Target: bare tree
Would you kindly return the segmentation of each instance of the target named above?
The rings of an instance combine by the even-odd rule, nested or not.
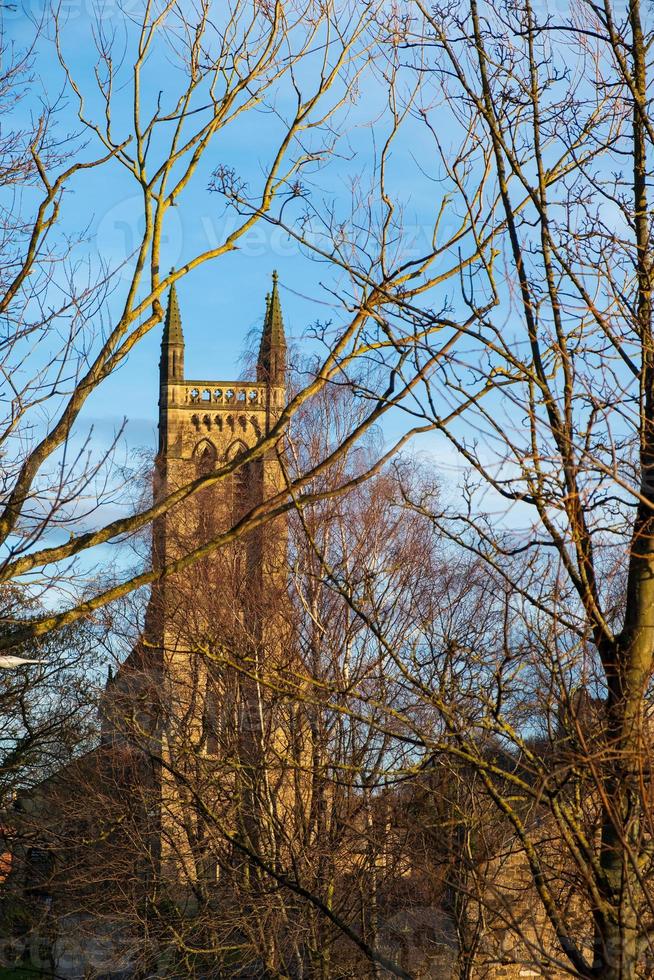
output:
[[[460,238],[448,236],[449,250],[470,236],[477,246],[457,265],[459,290],[449,298],[451,317],[433,317],[428,303],[443,282],[428,277],[408,296],[390,291],[371,330],[365,361],[344,365],[344,379],[365,399],[379,398],[389,351],[405,353],[401,368],[421,378],[403,407],[412,423],[436,429],[460,463],[461,483],[435,501],[407,481],[404,506],[427,519],[450,546],[442,557],[454,569],[466,554],[475,562],[474,588],[457,596],[466,627],[428,617],[415,623],[415,643],[398,642],[352,567],[342,570],[318,547],[323,577],[379,641],[386,676],[403,678],[371,713],[364,690],[333,682],[332,695],[347,693],[349,717],[372,719],[426,763],[461,766],[470,773],[500,828],[496,858],[478,862],[461,888],[475,901],[488,927],[479,953],[489,971],[502,965],[585,977],[626,978],[651,974],[652,887],[651,880],[651,579],[652,465],[651,290],[649,13],[640,4],[578,3],[549,16],[530,2],[428,6],[417,2],[382,17],[386,45],[377,67],[388,85],[390,117],[417,120],[437,162],[433,178],[446,186],[466,217]],[[374,190],[364,195],[367,220],[343,225],[332,213],[308,215],[330,244],[321,249],[357,283],[369,282],[376,267],[391,269],[390,241],[399,242],[402,197],[382,151]],[[433,208],[439,216],[447,199],[438,195]]]
[[[53,613],[4,630],[3,649],[86,616],[129,590],[150,583],[161,571],[92,578],[81,591],[74,581],[95,559],[97,547],[139,529],[198,489],[228,477],[235,461],[124,519],[106,521],[101,503],[121,498],[110,451],[98,452],[83,423],[88,399],[127,358],[136,344],[163,319],[162,297],[168,288],[200,265],[228,255],[258,220],[280,220],[286,205],[303,199],[302,174],[319,171],[333,153],[342,120],[355,95],[376,37],[372,5],[328,5],[312,3],[234,4],[216,11],[207,3],[144,2],[135,16],[125,17],[123,44],[100,18],[94,34],[97,56],[94,78],[76,77],[67,60],[66,24],[54,19],[54,43],[69,97],[76,107],[79,138],[63,141],[65,160],[60,160],[52,110],[46,110],[32,131],[12,133],[5,146],[7,183],[22,181],[32,193],[20,196],[5,237],[2,309],[6,326],[3,373],[10,395],[3,427],[2,582],[30,577],[35,586],[48,593]],[[249,209],[216,246],[188,256],[169,274],[161,275],[162,243],[173,207],[183,207],[187,189],[198,177],[201,160],[219,135],[263,111],[275,117],[277,134],[262,151],[260,180],[247,186]],[[102,259],[83,278],[80,251],[65,225],[67,192],[91,174],[96,179],[131,181],[142,203],[143,230],[126,262],[116,269]],[[407,279],[401,270],[381,287],[369,281],[357,294],[323,364],[290,404],[272,433],[250,452],[252,460],[273,448],[295,410],[366,349],[365,329],[389,289]],[[225,166],[217,167],[212,185],[229,200],[245,188],[241,177]],[[151,104],[150,96],[164,56],[173,63],[159,97]],[[269,502],[252,520],[265,521],[270,510],[291,506],[288,497]],[[389,409],[380,401],[361,425],[362,432]],[[7,98],[16,98],[13,70],[5,75]],[[391,401],[407,396],[411,380],[394,389]],[[198,555],[181,557],[182,568]]]
[[[97,165],[122,165],[143,190],[146,222],[122,316],[76,383],[53,424],[10,469],[3,527],[11,548],[4,580],[64,562],[132,530],[268,452],[314,397],[348,385],[357,392],[362,413],[305,453],[286,435],[284,489],[175,562],[174,574],[220,549],[227,564],[238,539],[291,512],[313,557],[297,574],[298,619],[287,613],[307,662],[301,684],[283,657],[271,671],[235,661],[210,635],[195,645],[207,661],[233,670],[268,706],[267,751],[275,742],[272,699],[298,712],[326,736],[331,785],[338,788],[343,734],[361,739],[349,791],[365,818],[354,823],[359,842],[366,842],[366,796],[402,777],[417,781],[427,768],[474,775],[474,794],[456,798],[484,840],[447,880],[469,903],[468,915],[486,927],[474,950],[490,970],[501,964],[586,977],[627,980],[651,972],[652,921],[650,795],[652,428],[649,48],[651,28],[640,4],[580,3],[546,17],[527,0],[429,7],[418,2],[376,11],[374,71],[389,94],[379,122],[371,186],[356,180],[348,211],[307,191],[298,175],[323,159],[311,137],[331,143],[346,81],[354,91],[373,38],[357,14],[277,6],[235,16],[214,49],[208,39],[214,23],[200,11],[197,37],[173,5],[145,14],[131,86],[138,95],[148,53],[161,31],[184,56],[186,86],[173,103],[135,126],[130,145],[114,140],[112,118],[90,128],[103,147]],[[225,254],[256,219],[274,222],[343,275],[339,291],[349,316],[337,327],[316,325],[326,353],[271,432],[253,450],[136,515],[51,546],[39,540],[55,519],[69,522],[70,473],[49,483],[52,520],[43,520],[37,477],[66,443],[87,396],[161,317],[162,291],[200,262]],[[210,138],[235,116],[265,104],[276,85],[307,83],[299,61],[314,67],[317,37],[337,46],[285,124],[260,188],[252,189],[225,167],[215,171],[212,187],[240,217],[239,231],[210,253],[193,256],[166,278],[158,270],[165,213],[182,195]],[[407,974],[379,953],[379,890],[375,884],[361,930],[327,904],[304,851],[295,853],[265,789],[273,763],[261,764],[254,797],[267,806],[264,835],[234,834],[193,770],[172,773],[200,810],[200,823],[266,881],[295,892],[375,964]],[[422,576],[409,561],[405,580],[385,551],[378,569],[352,560],[373,541],[374,496],[353,517],[334,497],[350,489],[352,504],[383,483],[383,463],[411,434],[435,432],[465,467],[460,485],[438,496],[399,467],[401,536],[420,526]],[[418,132],[437,162],[438,198],[425,219],[430,239],[418,257],[406,258],[401,190],[393,187],[392,153],[402,152],[402,134]],[[148,569],[7,633],[4,647],[72,622],[161,574]],[[394,445],[367,454],[360,469],[352,464],[355,445],[377,423],[398,418],[398,408],[409,421]],[[278,947],[261,947],[278,967],[295,909],[276,910]],[[114,63],[100,34],[100,88],[111,110]],[[174,132],[162,161],[150,163],[152,130]],[[304,769],[304,750],[281,757],[285,780]],[[335,607],[338,630],[321,631],[323,605]],[[46,186],[47,208],[77,170]],[[82,87],[67,73],[86,125]],[[329,865],[333,838],[323,830],[324,860]],[[233,50],[242,51],[245,70],[230,67]],[[323,533],[331,520],[348,534]],[[422,862],[426,880],[441,873]],[[442,847],[456,852],[457,835]]]
[[[182,684],[167,684],[144,648],[109,684],[101,700],[102,747],[53,776],[34,796],[33,810],[19,821],[52,857],[50,876],[41,886],[50,897],[50,929],[63,949],[73,933],[89,950],[105,935],[113,955],[147,971],[164,964],[189,976],[237,974],[336,977],[371,967],[371,977],[388,968],[398,976],[410,975],[395,959],[395,930],[402,931],[401,917],[436,905],[449,870],[449,854],[432,880],[415,862],[414,831],[403,818],[411,795],[394,790],[423,769],[411,746],[385,725],[385,704],[402,700],[402,678],[392,670],[375,634],[325,575],[324,562],[345,579],[355,577],[369,611],[392,618],[394,643],[408,645],[416,619],[433,615],[434,549],[428,522],[420,515],[405,514],[398,474],[391,469],[367,475],[380,454],[379,435],[371,433],[348,458],[342,455],[311,484],[314,502],[284,521],[266,525],[267,546],[281,563],[261,589],[247,565],[250,545],[261,559],[261,544],[253,531],[191,566],[176,585],[175,610],[165,610],[180,634],[168,644],[183,650]],[[346,388],[324,393],[295,416],[289,433],[288,478],[306,469],[307,459],[325,458],[366,413],[366,406],[352,400]],[[429,934],[419,951],[424,962],[442,955],[446,936]],[[360,712],[352,713],[354,690],[360,693]],[[349,483],[351,493],[328,493]],[[43,932],[43,919],[37,916],[33,930]],[[407,460],[401,472],[416,468]]]
[[[438,509],[407,487],[406,505],[430,518],[440,534],[487,567],[487,604],[505,618],[493,635],[458,648],[447,683],[424,685],[424,661],[413,662],[392,642],[387,648],[418,697],[435,708],[445,729],[439,738],[421,728],[425,753],[457,758],[472,769],[513,837],[506,874],[493,867],[478,895],[498,927],[489,933],[489,959],[585,977],[630,978],[651,973],[652,890],[650,781],[652,638],[652,535],[651,218],[648,207],[652,149],[649,12],[641,4],[581,3],[550,13],[531,3],[473,3],[454,6],[411,5],[389,58],[423,81],[421,115],[443,170],[456,182],[461,203],[471,200],[468,184],[475,173],[488,171],[484,201],[472,218],[477,239],[488,246],[464,282],[455,304],[477,315],[464,343],[434,372],[415,412],[434,423],[462,462],[462,486]],[[474,133],[465,166],[452,165],[442,134],[444,125]],[[400,302],[389,328],[399,344],[415,313]],[[481,748],[492,732],[514,762],[501,764]],[[360,599],[347,589],[360,615]]]

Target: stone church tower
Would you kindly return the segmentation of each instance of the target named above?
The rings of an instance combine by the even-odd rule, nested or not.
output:
[[[286,576],[286,526],[279,518],[201,557],[184,570],[163,576],[152,587],[143,636],[108,688],[103,711],[105,739],[141,744],[156,761],[151,787],[159,814],[159,863],[164,873],[194,881],[214,874],[217,856],[207,857],[207,833],[192,804],[195,784],[209,785],[210,803],[232,827],[253,836],[262,782],[279,790],[283,776],[275,774],[270,758],[281,759],[288,746],[288,725],[276,710],[265,683],[265,673],[285,656],[284,634],[288,595]],[[186,379],[184,365],[185,343],[176,286],[171,287],[163,334],[160,359],[159,442],[154,478],[155,501],[198,479],[234,464],[228,473],[185,499],[154,521],[152,551],[154,568],[163,569],[235,526],[247,513],[283,488],[282,464],[276,447],[247,463],[238,465],[239,457],[270,433],[285,404],[286,345],[276,272],[268,295],[254,381]]]
[[[153,531],[153,560],[156,567],[163,567],[200,547],[238,522],[243,515],[281,489],[282,477],[279,457],[274,449],[250,463],[238,466],[239,457],[269,433],[285,405],[286,345],[276,272],[271,293],[266,298],[266,310],[254,381],[186,379],[184,375],[185,346],[181,316],[175,286],[171,288],[162,341],[160,364],[159,445],[156,463],[154,496],[156,500],[231,463],[237,464],[231,474],[186,500],[156,521]],[[244,581],[231,583],[239,593],[235,607],[225,576],[229,569],[220,569],[220,555],[212,555],[198,564],[204,589],[219,586],[219,594],[212,598],[210,614],[214,619],[225,602],[242,617],[261,604],[262,595],[273,574],[272,564],[279,563],[283,535],[277,525],[274,532],[249,535],[245,542],[229,550],[232,576],[238,570]],[[176,645],[179,624],[175,624],[175,607],[185,586],[195,575],[195,570],[164,580],[154,591],[150,629],[159,634],[162,646],[169,649]],[[199,591],[191,597],[195,610],[200,603]],[[233,566],[237,557],[239,570]],[[188,625],[188,609],[184,621]]]

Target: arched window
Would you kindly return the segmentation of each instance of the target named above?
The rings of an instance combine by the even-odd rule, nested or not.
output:
[[[209,539],[215,530],[216,522],[214,503],[214,495],[210,486],[196,493],[198,520],[198,534],[203,541]],[[194,454],[197,476],[206,476],[210,474],[216,469],[217,453],[215,446],[207,439],[203,439],[196,445]]]
[[[194,453],[198,476],[204,476],[209,474],[216,469],[217,452],[213,444],[207,438],[199,442],[196,447]]]
[[[225,454],[226,461],[230,461],[247,451],[248,446],[240,439],[235,439],[229,446]]]
[[[232,523],[237,522],[249,508],[251,476],[251,468],[249,464],[243,464],[232,472]],[[228,462],[234,460],[246,451],[248,447],[242,440],[235,440],[229,446],[225,455]]]

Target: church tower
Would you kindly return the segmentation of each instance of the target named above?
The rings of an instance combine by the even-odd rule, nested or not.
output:
[[[188,880],[198,880],[207,849],[202,843],[201,820],[190,820],[187,784],[214,769],[223,772],[214,789],[225,796],[220,804],[223,816],[236,807],[229,820],[251,834],[253,806],[242,801],[256,797],[259,777],[271,780],[265,745],[275,741],[273,755],[280,757],[283,724],[274,718],[261,677],[284,648],[284,622],[288,596],[286,574],[286,525],[280,517],[217,548],[181,570],[163,576],[153,584],[143,638],[108,687],[104,729],[143,746],[161,760],[154,786],[160,812],[160,862],[163,873],[178,877],[181,863]],[[287,352],[277,273],[273,273],[272,290],[268,295],[254,381],[185,377],[185,341],[176,285],[171,286],[164,325],[159,366],[159,438],[154,477],[155,502],[201,477],[217,473],[218,480],[188,496],[155,520],[151,539],[154,569],[164,569],[239,524],[244,515],[283,488],[283,470],[276,446],[250,462],[239,464],[239,458],[271,432],[285,405]]]
[[[181,315],[175,285],[171,287],[163,334],[160,360],[159,445],[156,466],[155,498],[166,495],[200,476],[205,475],[236,459],[270,432],[286,403],[286,342],[279,294],[277,273],[273,273],[272,292],[266,298],[266,309],[259,351],[255,381],[188,379],[184,377],[184,340]],[[162,567],[184,553],[184,537],[189,534],[185,550],[191,550],[207,538],[230,525],[230,518],[238,516],[279,489],[279,462],[275,453],[268,452],[265,457],[250,464],[245,475],[236,468],[234,478],[219,482],[210,495],[200,496],[201,506],[193,508],[186,504],[162,517],[156,529],[155,564]],[[195,509],[198,520],[191,520]]]

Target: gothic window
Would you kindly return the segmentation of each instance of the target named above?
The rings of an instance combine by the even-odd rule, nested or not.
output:
[[[248,509],[250,484],[250,465],[246,464],[239,467],[232,473],[232,521],[237,522]],[[226,455],[228,461],[233,460],[246,451],[247,447],[242,440],[235,440],[228,448]]]
[[[194,454],[197,468],[198,476],[204,476],[210,474],[215,469],[217,456],[216,449],[210,441],[205,439],[200,442],[196,447]],[[204,416],[205,424],[208,417]]]
[[[230,461],[247,451],[247,446],[243,440],[237,439],[230,444],[225,455],[227,460]]]
[[[215,528],[215,512],[213,505],[211,488],[207,488],[197,493],[198,521],[198,531],[201,539],[206,540],[211,536]],[[215,470],[217,457],[216,450],[211,441],[204,439],[196,447],[194,455],[198,476],[207,476]]]

